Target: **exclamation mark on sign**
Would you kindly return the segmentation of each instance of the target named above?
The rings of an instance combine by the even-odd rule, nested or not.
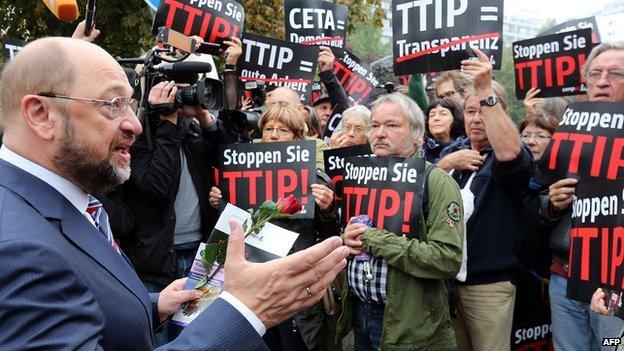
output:
[[[301,203],[304,205],[308,203],[308,197],[307,199],[308,190],[307,186],[308,182],[308,170],[306,169],[302,169],[301,172],[301,178],[300,176],[301,182],[302,196]]]
[[[409,234],[410,232],[410,225],[411,212],[413,200],[413,196],[414,196],[413,192],[407,192],[405,195],[405,204],[404,208],[405,208],[403,219],[404,223],[405,222],[402,226],[402,233],[405,234]]]

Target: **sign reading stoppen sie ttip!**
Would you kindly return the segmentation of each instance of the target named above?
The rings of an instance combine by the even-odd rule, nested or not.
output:
[[[284,4],[285,14],[285,24],[286,40],[307,45],[321,45],[344,48],[348,24],[348,11],[346,6],[325,1],[315,0],[285,0]]]
[[[298,93],[302,101],[309,101],[312,89],[312,82],[315,75],[315,69],[319,51],[318,46],[307,46],[295,43],[287,42],[248,33],[244,33],[242,38],[243,46],[243,52],[237,64],[240,71],[239,80],[243,82],[248,81],[264,81],[269,91],[279,87],[289,87]]]
[[[475,56],[471,47],[477,47],[488,56],[495,69],[500,69],[501,65],[502,52],[503,0],[396,0],[392,2],[393,26],[393,50],[395,75],[432,72],[451,70],[460,68],[462,60]]]
[[[222,44],[223,41],[230,37],[239,37],[243,30],[244,16],[244,9],[238,2],[231,0],[162,0],[154,18],[152,29],[154,35],[157,33],[159,27],[163,26],[182,33],[187,36],[191,36],[196,35],[202,37],[205,42]]]

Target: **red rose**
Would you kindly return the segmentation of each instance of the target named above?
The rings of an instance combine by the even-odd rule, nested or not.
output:
[[[285,198],[280,199],[277,204],[278,209],[280,214],[289,214],[291,215],[301,211],[302,207],[298,202],[295,197],[291,194]]]

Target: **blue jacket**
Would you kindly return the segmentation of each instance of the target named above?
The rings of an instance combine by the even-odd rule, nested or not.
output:
[[[522,219],[523,193],[528,187],[532,171],[532,157],[528,148],[523,144],[521,151],[515,160],[507,162],[501,162],[497,160],[490,146],[481,151],[482,155],[486,155],[486,159],[483,165],[478,169],[470,187],[474,197],[474,211],[467,223],[466,230],[467,254],[467,273],[466,284],[473,285],[494,283],[504,281],[510,281],[516,283],[521,268],[523,224]],[[442,151],[441,157],[458,150],[470,148],[470,141],[466,139],[452,144]],[[467,171],[459,172],[455,171],[453,177],[462,189],[473,172]]]

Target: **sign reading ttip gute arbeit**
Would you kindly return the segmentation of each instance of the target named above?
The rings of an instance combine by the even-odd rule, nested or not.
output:
[[[588,28],[592,30],[592,44],[600,43],[600,36],[598,27],[594,16],[589,17],[567,21],[562,23],[543,32],[537,36],[542,36],[567,32]]]
[[[237,64],[240,70],[239,80],[243,82],[248,81],[263,81],[269,90],[279,87],[289,87],[298,93],[302,101],[309,101],[319,51],[318,46],[307,46],[295,43],[287,42],[248,33],[244,33],[242,38],[243,46],[243,52]]]
[[[292,42],[300,43],[306,45],[321,45],[344,48],[346,36],[348,25],[348,10],[346,6],[324,1],[316,0],[285,0],[284,4],[285,14],[285,24],[286,40]]]
[[[12,60],[23,47],[26,46],[27,42],[21,40],[4,38],[2,41],[3,47],[3,51],[5,62]]]
[[[495,69],[500,69],[502,54],[503,0],[394,0],[392,4],[394,72],[398,75],[433,72],[451,70],[460,68],[462,60],[475,56],[471,48],[476,47],[485,53],[490,59]]]
[[[244,9],[238,2],[230,0],[162,0],[154,18],[152,30],[155,35],[159,27],[163,26],[182,33],[187,36],[191,36],[196,35],[202,37],[205,42],[222,44],[223,41],[230,37],[240,37],[243,30],[244,16]]]
[[[512,49],[514,61],[516,88],[516,97],[521,100],[526,96],[527,91],[533,87],[541,89],[540,97],[548,97],[586,94],[587,87],[581,74],[581,69],[592,49],[591,37],[592,33],[591,29],[583,29],[575,31],[556,34],[515,42]]]

